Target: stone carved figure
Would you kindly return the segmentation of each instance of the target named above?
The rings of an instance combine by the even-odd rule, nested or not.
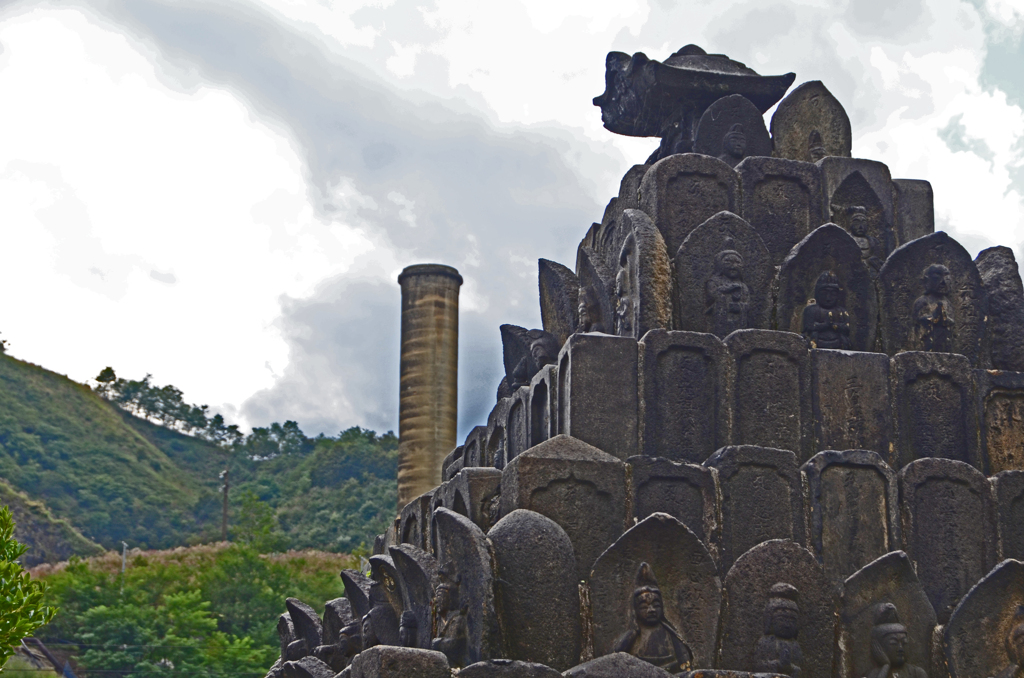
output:
[[[678,673],[689,669],[692,659],[692,654],[689,648],[683,641],[674,627],[665,618],[662,594],[649,563],[643,562],[639,568],[632,599],[633,605],[632,627],[617,640],[614,647],[614,652],[625,652],[672,673]]]
[[[748,328],[748,313],[750,306],[750,290],[743,280],[743,257],[734,249],[724,249],[715,256],[714,271],[705,286],[705,313],[713,318],[713,333],[721,338],[735,330]]]
[[[808,145],[808,153],[811,159],[811,162],[816,162],[827,156],[828,154],[824,146],[821,134],[818,130],[812,130],[809,136]]]
[[[882,250],[877,239],[868,233],[868,217],[866,208],[862,206],[852,206],[847,209],[849,217],[849,230],[855,241],[861,250],[863,259],[868,266],[872,276],[876,277],[883,263]]]
[[[527,331],[530,355],[522,358],[512,372],[511,387],[513,392],[520,387],[529,385],[532,378],[540,369],[547,365],[555,363],[560,349],[557,338],[550,333],[537,329]]]
[[[756,645],[754,653],[755,671],[788,675],[794,678],[799,678],[803,656],[798,640],[800,610],[798,604],[798,591],[793,585],[780,582],[771,587],[764,614],[764,634]]]
[[[417,637],[418,623],[415,612],[411,610],[405,610],[402,614],[400,621],[399,634],[399,644],[403,647],[410,647],[414,648],[418,647],[417,642]]]
[[[378,637],[374,629],[372,621],[371,614],[367,613],[362,619],[361,624],[361,649],[364,650],[376,646],[380,644]]]
[[[850,349],[850,315],[844,306],[840,303],[842,299],[842,288],[836,275],[831,271],[823,271],[815,283],[815,296],[804,309],[802,319],[802,332],[811,342],[813,347],[825,349]]]
[[[864,678],[927,678],[927,672],[922,668],[906,662],[907,650],[909,639],[907,629],[899,620],[896,608],[892,603],[885,603],[878,606],[871,634],[871,658],[876,667]]]
[[[940,264],[931,264],[924,269],[921,277],[926,292],[916,299],[912,309],[914,324],[914,345],[920,350],[935,352],[951,352],[953,347],[953,335],[955,327],[954,309],[948,297],[949,289],[949,268]]]
[[[440,580],[435,590],[434,600],[433,621],[434,628],[431,645],[431,649],[444,653],[452,666],[461,667],[465,663],[468,641],[468,626],[467,622],[468,606],[460,604],[460,578],[450,563],[441,567],[438,574]]]
[[[579,292],[577,332],[585,333],[590,332],[609,333],[601,309],[601,305],[597,295],[599,293],[591,286],[581,286]]]
[[[722,153],[718,158],[733,167],[741,161],[745,156],[747,145],[747,140],[741,123],[734,123],[724,137],[722,143]]]
[[[1019,678],[1024,675],[1024,606],[1019,606],[1014,619],[1014,623],[1009,632],[1006,639],[1006,648],[1009,664],[993,678]]]

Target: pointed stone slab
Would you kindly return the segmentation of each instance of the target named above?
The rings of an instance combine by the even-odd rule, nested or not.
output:
[[[973,587],[956,608],[944,631],[944,646],[950,678],[973,678],[977,676],[1007,676],[1016,674],[1003,673],[1009,664],[1014,663],[1007,653],[1007,639],[1014,627],[1020,624],[1019,607],[1024,599],[1024,564],[1016,560],[1004,560]]]
[[[934,217],[933,190],[931,184],[926,180],[903,179],[892,179],[896,203],[897,216],[896,225],[896,241],[897,247],[918,238],[934,233]]]
[[[503,471],[501,500],[502,516],[520,508],[537,512],[551,519],[565,530],[572,544],[577,563],[576,575],[580,581],[586,579],[596,558],[621,535],[625,522],[626,490],[625,465],[619,460],[584,442],[566,435],[559,435],[529,450],[512,461]]]
[[[1005,247],[993,247],[982,251],[975,260],[988,300],[988,347],[992,367],[999,370],[1024,371],[1024,287],[1012,249]]]
[[[633,598],[639,568],[644,561],[650,565],[662,593],[665,617],[679,633],[682,640],[690,649],[695,666],[709,665],[713,661],[715,638],[722,598],[721,585],[714,562],[703,544],[691,530],[673,517],[663,513],[655,513],[628,530],[595,562],[591,580],[590,596],[593,612],[594,655],[612,654],[617,639],[630,629],[630,621],[633,616]]]
[[[370,606],[370,588],[373,580],[358,571],[346,569],[342,571],[340,575],[345,589],[345,596],[349,601],[356,617],[361,618],[369,612]]]
[[[990,485],[986,477],[974,468],[962,462],[945,459],[926,458],[914,461],[900,471],[899,476],[904,544],[907,552],[915,564],[917,573],[934,608],[939,623],[946,623],[960,599],[995,563],[997,554],[995,511]]]
[[[721,211],[737,212],[740,194],[739,177],[733,168],[718,159],[698,154],[684,153],[669,156],[653,164],[645,175],[640,187],[640,208],[649,215],[663,236],[668,252],[675,253],[691,231],[704,221]]]
[[[700,464],[729,440],[728,381],[725,377],[726,348],[716,336],[701,333],[652,330],[646,334],[639,344],[639,418],[643,455]]]
[[[672,272],[667,250],[661,234],[649,217],[641,210],[626,210],[623,215],[623,225],[628,230],[616,263],[615,292],[615,334],[638,339],[651,329],[672,327]]]
[[[403,612],[402,595],[398,587],[399,583],[398,575],[390,556],[379,554],[370,557],[371,578],[370,599],[371,607],[369,615],[374,634],[381,645],[399,645],[399,621]]]
[[[820,168],[813,164],[778,158],[755,157],[746,159],[737,166],[736,170],[740,174],[743,198],[740,213],[760,235],[770,254],[773,265],[779,265],[792,247],[813,230],[827,221],[822,211],[822,182]]]
[[[820,81],[810,81],[801,84],[781,101],[772,117],[770,126],[774,149],[773,153],[776,157],[815,163],[825,156],[851,157],[852,135],[850,120],[842,105]]]
[[[826,157],[816,163],[821,170],[825,210],[823,216],[825,220],[837,224],[853,234],[852,207],[864,207],[867,219],[866,234],[875,241],[871,256],[877,256],[882,261],[896,247],[895,226],[896,221],[894,191],[888,167],[882,163],[870,160],[834,157]]]
[[[577,666],[563,673],[564,678],[671,678],[672,674],[662,669],[626,653],[619,652],[602,656]]]
[[[407,543],[420,548],[425,548],[429,542],[427,535],[429,528],[430,505],[433,498],[434,489],[414,499],[400,511],[398,534],[400,543]]]
[[[732,414],[732,439],[735,444],[757,445],[794,451],[802,463],[814,453],[810,392],[810,364],[807,340],[800,334],[762,330],[738,330],[724,339],[730,355],[728,368]]]
[[[810,552],[792,541],[774,540],[759,544],[742,555],[730,569],[725,579],[725,596],[728,601],[722,613],[719,668],[755,672],[754,650],[765,629],[765,607],[771,587],[778,583],[787,583],[799,590],[798,603],[800,610],[798,640],[802,651],[801,678],[830,678],[833,674],[836,602],[833,587]]]
[[[406,544],[390,547],[389,552],[397,572],[404,610],[411,611],[416,615],[417,625],[416,646],[422,649],[430,649],[431,640],[432,606],[434,591],[438,583],[438,562],[432,555],[421,549]]]
[[[655,513],[664,513],[672,516],[688,527],[705,545],[713,557],[717,557],[721,520],[717,499],[718,489],[714,474],[707,467],[686,463],[678,463],[668,459],[643,456],[636,456],[627,460],[632,480],[634,517],[638,522]]]
[[[298,599],[289,597],[286,601],[286,608],[295,630],[295,638],[304,640],[309,652],[321,644],[323,633],[322,621],[313,608]]]
[[[1008,470],[999,473],[990,479],[994,487],[997,509],[1000,550],[1000,559],[1010,558],[1024,561],[1024,470]]]
[[[607,266],[592,248],[580,246],[577,256],[577,272],[580,288],[579,306],[586,308],[586,317],[579,316],[577,328],[579,332],[593,332],[610,333],[614,331],[614,297],[615,269]]]
[[[878,278],[882,348],[890,355],[909,350],[920,350],[924,348],[916,330],[914,311],[916,301],[926,293],[922,279],[924,269],[933,264],[943,264],[949,269],[947,298],[952,308],[954,325],[952,333],[951,352],[966,356],[974,366],[978,366],[985,332],[984,321],[987,310],[987,301],[983,284],[977,268],[966,250],[945,232],[940,231],[931,235],[916,239],[894,251],[882,268]]]
[[[459,600],[456,604],[467,609],[467,625],[468,639],[465,659],[458,664],[464,666],[501,655],[502,642],[495,604],[495,583],[492,568],[493,554],[490,543],[484,533],[467,518],[445,508],[439,508],[434,513],[433,519],[438,545],[438,561],[441,568],[453,566],[459,578]]]
[[[790,539],[803,544],[805,537],[805,525],[802,483],[795,455],[791,451],[744,445],[722,448],[705,462],[705,466],[716,469],[718,474],[721,500],[722,532],[720,565],[726,571],[740,555],[757,544],[770,539]]]
[[[819,349],[811,349],[812,407],[817,450],[867,449],[879,453],[890,467],[896,463],[892,448],[892,408],[890,400],[890,361],[885,354]]]
[[[505,656],[511,659],[542,664],[562,671],[579,663],[582,640],[579,589],[576,574],[576,563],[571,541],[562,528],[552,520],[536,512],[518,509],[503,517],[488,533],[494,552],[498,585],[497,593],[505,638]]]
[[[339,641],[342,629],[356,621],[350,602],[346,597],[334,599],[325,603],[322,632],[322,645],[334,645]]]
[[[782,264],[777,277],[776,322],[780,330],[803,334],[811,343],[812,348],[825,348],[861,351],[873,351],[877,324],[877,299],[873,282],[856,243],[843,229],[834,224],[826,224],[817,228],[794,247]],[[840,287],[839,299],[833,313],[846,309],[848,332],[840,345],[818,345],[814,335],[808,335],[808,327],[804,320],[807,307],[815,302],[817,280],[826,271],[831,271],[838,279]]]
[[[561,673],[553,668],[535,663],[518,661],[509,659],[494,659],[474,664],[459,671],[458,678],[561,678]]]
[[[769,325],[771,282],[774,272],[771,257],[758,233],[743,218],[724,210],[716,214],[693,229],[674,254],[676,296],[677,300],[675,326],[681,330],[714,334],[722,339],[736,329],[758,328],[767,329]],[[736,251],[742,259],[742,278],[735,291],[730,292],[728,276],[717,270],[722,265],[723,252]],[[741,313],[734,308],[733,304],[746,304]]]
[[[576,275],[568,268],[559,263],[539,258],[539,287],[541,314],[544,330],[556,336],[560,346],[576,330],[578,313],[579,281]]]
[[[758,108],[745,97],[739,94],[734,94],[717,99],[702,115],[697,126],[694,141],[694,152],[715,157],[734,167],[743,159],[750,156],[770,156],[772,152],[772,143],[761,112]],[[730,143],[729,137],[739,132],[743,140],[742,147]]]
[[[837,678],[862,678],[878,668],[872,659],[871,634],[878,606],[889,602],[895,606],[901,623],[906,627],[908,635],[907,662],[928,671],[932,664],[932,636],[936,621],[935,613],[907,555],[901,551],[893,551],[866,565],[845,581],[840,603]]]

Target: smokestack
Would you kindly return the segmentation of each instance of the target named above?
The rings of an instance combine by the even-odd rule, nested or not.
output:
[[[440,484],[442,459],[456,446],[457,406],[458,305],[459,290],[463,280],[455,268],[437,264],[422,264],[406,267],[398,278],[402,294],[399,427],[398,510],[413,499]]]

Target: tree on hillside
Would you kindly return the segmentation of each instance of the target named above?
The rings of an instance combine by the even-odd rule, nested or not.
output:
[[[57,610],[42,604],[45,587],[41,582],[33,580],[17,561],[28,548],[14,538],[15,523],[11,511],[6,505],[0,509],[0,667],[4,664],[24,638],[32,635],[34,631],[51,620]]]

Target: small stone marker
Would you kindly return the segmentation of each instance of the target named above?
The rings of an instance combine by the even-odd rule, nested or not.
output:
[[[829,579],[836,585],[870,562],[899,547],[898,487],[896,474],[877,453],[865,450],[829,451],[818,452],[802,467],[809,489],[810,545]]]
[[[879,162],[861,159],[827,157],[816,163],[821,170],[826,220],[837,224],[849,232],[858,242],[865,262],[876,271],[896,245],[895,232],[895,206],[891,177],[887,166]]]
[[[488,416],[486,437],[487,441],[484,459],[486,465],[492,465],[500,470],[507,460],[507,439],[506,428],[508,420],[508,414],[511,404],[511,398],[499,398]]]
[[[774,540],[761,543],[743,554],[729,570],[724,583],[726,601],[721,622],[719,668],[752,672],[773,672],[794,676],[798,666],[800,678],[828,678],[832,677],[836,603],[832,586],[811,553],[791,540]]]
[[[722,210],[737,213],[740,194],[739,176],[730,166],[716,158],[690,153],[683,153],[667,157],[653,164],[645,175],[640,187],[640,208],[649,215],[663,236],[668,252],[674,255],[689,233],[700,224]]]
[[[790,539],[803,544],[805,533],[802,482],[795,455],[791,451],[744,445],[724,447],[706,461],[704,465],[717,470],[721,496],[722,529],[721,568],[726,571],[740,555],[761,542],[771,539]]]
[[[575,557],[570,539],[562,528],[551,519],[532,511],[517,509],[505,516],[488,533],[495,555],[498,598],[507,658],[542,664],[562,671],[579,663],[582,639],[579,592]]]
[[[340,574],[345,591],[345,596],[350,602],[354,615],[360,619],[370,611],[370,588],[373,580],[358,571],[345,569]]]
[[[674,656],[663,659],[673,672],[712,663],[721,601],[721,585],[714,562],[700,539],[681,522],[664,513],[655,513],[628,530],[596,560],[590,580],[590,596],[593,612],[594,651],[597,656],[619,651],[628,653],[642,631],[641,626],[653,628],[652,633],[667,636],[669,649],[676,645]],[[635,608],[641,605],[643,591],[654,591],[662,602],[663,616],[660,621],[642,618]],[[638,579],[641,568],[645,563],[648,570]]]
[[[972,678],[979,676],[1006,678],[1018,675],[1024,658],[1024,564],[1015,560],[1004,560],[971,589],[957,607],[945,628],[944,645],[950,678]]]
[[[1012,249],[1005,247],[993,247],[982,251],[975,260],[988,300],[988,340],[992,367],[999,370],[1024,371],[1024,289]]]
[[[964,248],[943,231],[911,241],[893,252],[879,274],[880,327],[884,350],[890,355],[909,350],[959,353],[967,357],[973,365],[978,366],[985,331],[984,322],[987,305],[983,284],[977,268]]]
[[[760,235],[770,254],[773,265],[779,265],[793,246],[818,227],[829,220],[822,212],[822,181],[820,168],[814,164],[778,158],[755,157],[744,160],[736,169],[740,176],[743,196],[740,213]]]
[[[890,361],[884,354],[815,349],[810,351],[811,371],[812,410],[817,450],[867,449],[879,453],[891,467],[895,462],[890,449],[892,430],[892,412],[889,394],[890,384]]]
[[[492,513],[491,504],[500,492],[501,471],[493,468],[464,468],[452,481],[452,501],[451,510],[467,517],[482,529],[489,529],[497,519]]]
[[[321,660],[312,656],[307,656],[298,660],[286,662],[282,665],[282,675],[286,678],[333,678],[335,672],[331,667]]]
[[[643,455],[699,464],[729,440],[729,417],[725,373],[726,351],[724,344],[712,334],[659,330],[649,331],[639,343],[639,420],[643,444]]]
[[[750,156],[770,156],[772,152],[772,143],[761,112],[758,108],[745,97],[739,94],[733,94],[721,98],[711,104],[701,117],[697,126],[694,142],[694,152],[718,158],[733,168],[743,159]]]
[[[806,336],[812,348],[870,351],[874,348],[876,330],[877,300],[873,282],[855,241],[842,229],[834,224],[826,224],[816,229],[797,244],[783,262],[777,277],[776,321],[779,329]]]
[[[334,644],[339,641],[342,629],[356,621],[350,603],[346,597],[334,599],[325,603],[325,609],[323,618],[322,643],[326,645]]]
[[[820,81],[808,81],[793,90],[781,101],[772,117],[770,125],[775,157],[809,162],[816,162],[826,156],[851,157],[852,135],[850,120],[841,104]]]
[[[974,375],[977,387],[978,411],[980,430],[982,463],[981,470],[989,476],[1011,469],[1024,469],[1024,374],[1017,372],[1005,372],[993,370],[974,370]]]
[[[411,611],[416,617],[417,629],[415,646],[424,649],[429,649],[431,644],[432,608],[434,592],[438,583],[438,562],[432,555],[423,550],[406,544],[389,548],[389,552],[398,574],[404,611]]]
[[[774,270],[769,253],[757,232],[745,220],[730,212],[720,212],[694,228],[674,255],[676,296],[677,300],[675,322],[676,329],[715,334],[721,339],[737,329],[769,328],[770,290]]]
[[[467,436],[463,446],[463,468],[471,468],[484,466],[484,448],[486,440],[486,426],[478,426],[473,428]]]
[[[671,265],[662,235],[647,215],[639,210],[626,210],[621,220],[627,232],[616,262],[614,327],[616,335],[638,339],[652,328],[670,328],[672,324],[672,278]]]
[[[897,216],[896,223],[896,241],[897,247],[917,238],[929,235],[934,232],[934,215],[933,192],[931,184],[926,180],[903,179],[893,179],[892,182],[895,196]]]
[[[614,317],[615,308],[613,304],[614,294],[615,272],[614,268],[606,266],[595,251],[588,247],[581,247],[577,254],[577,274],[579,278],[580,290],[578,301],[578,315],[577,332],[597,332],[609,334],[614,332]]]
[[[922,457],[937,457],[962,461],[981,469],[976,411],[974,374],[966,358],[962,355],[920,352],[915,351],[897,354],[892,361],[892,393],[894,401],[894,427],[897,457],[900,467]]]
[[[505,464],[530,447],[530,433],[528,429],[529,419],[529,406],[530,388],[528,384],[516,390],[510,399],[506,428],[506,453]]]
[[[699,465],[675,462],[668,459],[645,456],[636,456],[628,459],[634,493],[633,501],[634,517],[638,522],[655,513],[664,513],[672,516],[688,527],[705,545],[715,558],[717,554],[720,520],[717,502],[717,488],[714,476],[708,468]]]
[[[355,657],[350,668],[350,678],[452,678],[448,662],[442,653],[429,650],[387,646],[378,646],[365,650]]]
[[[934,608],[939,623],[946,623],[959,600],[995,563],[997,552],[995,509],[988,479],[974,468],[962,462],[946,459],[926,458],[909,463],[899,474],[903,535],[907,553],[915,563],[917,573]]]
[[[555,262],[544,259],[539,259],[539,284],[541,315],[544,330],[557,337],[560,347],[576,329],[578,318],[579,283],[577,276],[568,268]]]
[[[535,375],[530,386],[530,392],[528,414],[529,446],[534,446],[557,434],[557,365],[548,365]]]
[[[1000,559],[1012,558],[1018,560],[1024,560],[1024,470],[1007,470],[999,473],[990,479],[994,487],[997,508],[999,541],[1001,547]]]
[[[900,632],[898,628],[885,627],[893,622],[884,618],[894,612],[906,636],[904,663],[929,670],[932,665],[932,635],[936,622],[935,613],[907,555],[901,551],[893,551],[863,567],[845,581],[840,603],[837,678],[861,678],[882,667],[874,643],[880,643],[879,649],[884,650],[884,637],[890,633]],[[888,605],[893,606],[893,611],[888,613],[881,609]]]
[[[576,574],[579,580],[587,579],[595,559],[622,534],[625,521],[626,489],[625,466],[621,461],[584,442],[566,435],[559,435],[529,450],[515,459],[502,472],[501,513],[507,515],[516,509],[528,509],[548,517],[564,529],[572,544],[577,563]]]

